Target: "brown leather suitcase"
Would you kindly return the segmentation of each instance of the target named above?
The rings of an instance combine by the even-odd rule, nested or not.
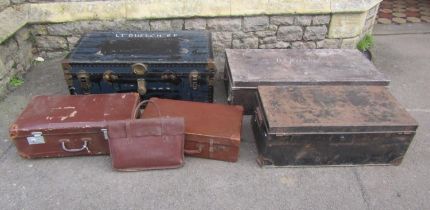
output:
[[[363,165],[386,164],[399,165],[405,155],[418,127],[417,123],[389,92],[387,88],[382,86],[329,86],[259,86],[257,98],[258,104],[252,124],[259,154],[257,161],[261,166],[277,167],[281,166],[320,165]]]
[[[119,93],[115,94],[81,95],[77,96],[63,95],[41,96],[37,96],[33,98],[15,122],[10,128],[10,137],[15,144],[19,155],[25,158],[56,157],[109,154],[108,139],[106,127],[106,122],[116,120],[130,119],[139,100],[139,95],[136,93]]]
[[[185,121],[185,154],[192,156],[211,159],[235,162],[238,160],[239,149],[241,138],[241,132],[243,113],[243,106],[236,106],[220,104],[214,104],[163,99],[155,98],[150,98],[153,103],[149,103],[143,112],[143,118],[158,117],[158,111],[155,106],[159,108],[161,116],[180,117],[184,117]]]
[[[120,171],[135,171],[157,169],[165,169],[178,168],[184,165],[184,118],[162,117],[164,118],[134,119],[110,122],[108,125],[109,143],[110,153],[113,168]]]

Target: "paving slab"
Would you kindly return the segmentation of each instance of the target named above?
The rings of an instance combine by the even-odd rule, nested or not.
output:
[[[407,109],[419,123],[419,128],[402,164],[398,167],[362,167],[357,168],[357,172],[362,182],[365,194],[366,200],[370,209],[428,209],[430,205],[430,181],[430,144],[429,140],[430,118],[430,85],[429,87],[430,75],[428,72],[430,65],[430,34],[406,34],[400,35],[397,34],[393,35],[375,36],[375,41],[376,45],[373,51],[375,57],[374,61],[376,66],[388,76],[392,80],[390,89],[393,94]],[[399,26],[393,26],[394,29]]]

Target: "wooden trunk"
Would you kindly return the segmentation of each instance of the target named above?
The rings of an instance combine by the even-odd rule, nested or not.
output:
[[[252,123],[259,153],[258,162],[261,166],[287,166],[310,165],[345,165],[368,164],[400,164],[415,134],[418,124],[383,86],[290,86],[286,87],[260,86],[258,90],[256,113],[253,118]]]
[[[384,86],[389,84],[389,80],[381,73],[377,70],[373,64],[362,55],[358,50],[340,49],[226,49],[226,65],[225,72],[226,87],[229,103],[239,105],[243,105],[245,109],[245,114],[252,114],[256,105],[255,97],[257,86],[264,85],[274,86],[291,85],[379,85]]]

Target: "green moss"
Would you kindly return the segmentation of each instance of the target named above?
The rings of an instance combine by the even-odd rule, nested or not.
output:
[[[18,87],[22,85],[23,85],[24,81],[24,80],[20,78],[16,75],[14,76],[10,79],[9,84],[13,87]]]
[[[358,42],[357,47],[357,49],[363,52],[370,49],[373,46],[374,42],[373,36],[369,34],[367,34]]]

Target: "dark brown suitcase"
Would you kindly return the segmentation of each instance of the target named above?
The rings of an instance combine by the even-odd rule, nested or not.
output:
[[[379,85],[384,86],[389,84],[389,80],[381,73],[376,69],[374,65],[357,50],[345,49],[226,49],[226,66],[225,71],[226,87],[229,104],[243,105],[245,110],[245,115],[253,114],[256,103],[255,96],[257,90],[257,86],[264,85],[274,86],[293,85]]]
[[[119,93],[117,94],[101,94],[97,95],[65,96],[56,95],[48,96],[37,96],[33,98],[15,122],[10,128],[10,137],[15,144],[19,155],[25,158],[56,157],[109,154],[108,139],[106,125],[107,121],[128,119],[132,116],[133,111],[139,100],[139,95],[136,93]]]
[[[400,164],[415,134],[418,124],[389,92],[385,87],[379,86],[288,86],[284,87],[276,86],[259,86],[258,91],[256,114],[252,122],[259,153],[258,163],[263,166],[329,165],[384,164],[391,164],[396,165]]]
[[[243,113],[243,107],[220,104],[214,104],[173,100],[166,99],[150,98],[153,103],[149,103],[143,112],[143,118],[159,117],[158,111],[155,106],[159,108],[161,116],[182,117],[185,119],[185,154],[192,156],[211,159],[235,162],[238,160],[240,142],[241,140],[241,132]]]

